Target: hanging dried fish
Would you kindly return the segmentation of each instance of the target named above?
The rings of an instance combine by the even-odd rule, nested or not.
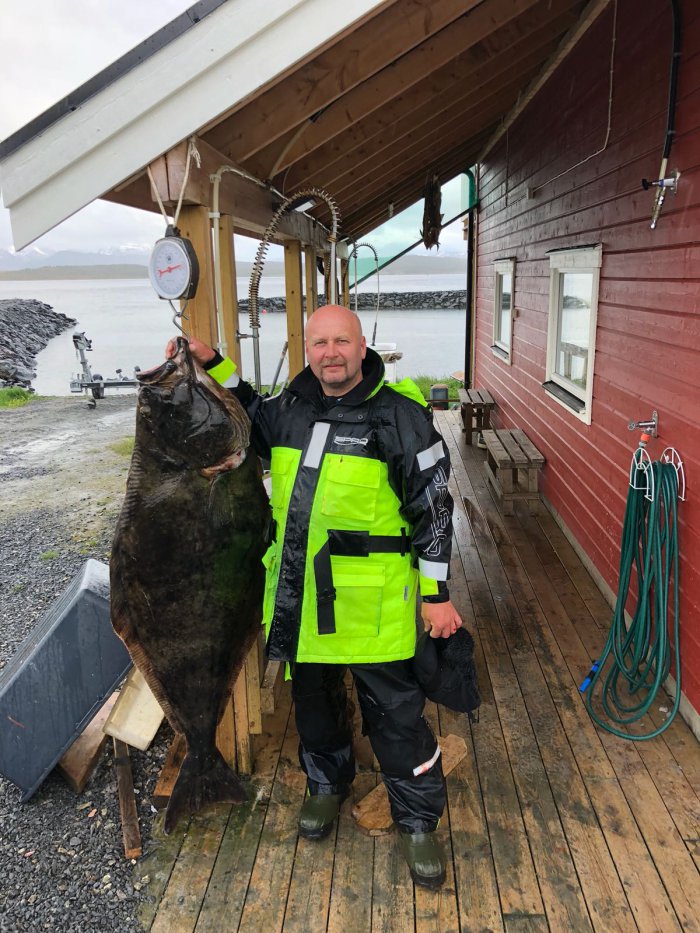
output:
[[[443,216],[440,212],[441,204],[441,187],[438,175],[429,173],[426,182],[424,192],[424,205],[423,224],[420,235],[427,250],[435,246],[439,249],[439,238]]]

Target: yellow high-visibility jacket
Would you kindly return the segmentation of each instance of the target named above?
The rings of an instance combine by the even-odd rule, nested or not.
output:
[[[452,528],[452,499],[448,491],[449,454],[417,387],[409,379],[394,385],[385,383],[382,359],[369,348],[363,364],[363,382],[340,401],[324,399],[318,380],[307,367],[278,397],[265,400],[237,378],[231,361],[217,362],[208,372],[224,385],[229,385],[248,410],[253,425],[252,440],[260,456],[270,461],[272,510],[275,526],[274,539],[265,556],[266,580],[263,618],[269,658],[289,661],[358,664],[412,658],[416,638],[415,609],[418,586],[423,596],[447,595]]]

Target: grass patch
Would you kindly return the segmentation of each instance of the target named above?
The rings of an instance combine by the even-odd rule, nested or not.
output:
[[[59,550],[47,550],[39,555],[39,560],[52,560],[59,557]]]
[[[0,409],[5,408],[16,408],[21,407],[27,404],[34,398],[36,398],[35,394],[19,387],[10,387],[0,389]]]
[[[132,455],[134,448],[135,440],[132,436],[131,438],[124,438],[118,441],[108,444],[109,449],[121,456],[129,457]]]
[[[459,401],[458,389],[463,388],[463,383],[450,376],[444,376],[440,377],[427,375],[419,375],[411,377],[418,387],[426,400],[430,400],[430,389],[431,385],[440,384],[446,384],[448,387],[448,397],[450,401]]]

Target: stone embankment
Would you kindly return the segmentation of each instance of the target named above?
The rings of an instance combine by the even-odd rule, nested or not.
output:
[[[466,305],[466,290],[459,291],[441,291],[380,293],[380,310],[453,309],[464,309]],[[280,312],[285,310],[285,297],[262,298],[258,300],[259,311]],[[376,293],[371,293],[358,294],[358,310],[374,310],[376,306]],[[239,303],[239,313],[248,313],[248,299],[241,299]],[[354,309],[355,303],[354,295],[351,291],[350,300],[350,306]],[[325,296],[319,296],[319,306],[325,302]]]
[[[30,383],[36,375],[34,368],[36,354],[46,346],[51,339],[76,323],[74,319],[53,311],[49,305],[34,299],[0,299],[0,388],[18,386],[31,390]]]

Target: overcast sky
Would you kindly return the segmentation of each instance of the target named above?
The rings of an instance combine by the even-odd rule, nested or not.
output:
[[[189,7],[193,0],[32,0],[22,0],[4,9],[2,19],[2,54],[0,60],[0,139],[4,139]],[[75,249],[89,251],[127,245],[149,245],[163,234],[163,220],[157,215],[99,201],[90,205],[36,241],[33,246],[44,250]],[[458,221],[450,231],[443,231],[441,253],[461,251],[461,225]],[[8,211],[0,207],[0,250],[13,248]],[[237,250],[239,258],[253,258],[257,243],[253,240],[245,240]],[[420,209],[409,220],[410,235],[417,237],[420,224]]]

